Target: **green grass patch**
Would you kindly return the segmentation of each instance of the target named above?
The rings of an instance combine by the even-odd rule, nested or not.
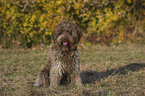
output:
[[[55,89],[46,88],[40,87],[33,87],[37,74],[42,66],[43,64],[44,66],[47,56],[48,48],[42,50],[38,49],[33,50],[15,49],[0,49],[0,96],[45,96],[81,96],[111,96],[127,96],[125,95],[134,96],[144,96],[145,94],[145,45],[129,45],[125,44],[127,45],[112,46],[108,47],[102,46],[95,46],[81,47],[81,45],[78,49],[80,57],[81,67],[81,76],[83,84],[83,87],[79,89],[75,88],[66,88],[65,86],[61,86]]]

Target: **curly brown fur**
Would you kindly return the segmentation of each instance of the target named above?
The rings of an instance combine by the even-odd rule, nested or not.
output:
[[[46,86],[50,86],[51,88],[55,88],[60,85],[63,84],[65,84],[71,86],[80,86],[82,85],[80,77],[80,73],[79,56],[77,50],[77,44],[79,43],[81,36],[82,38],[82,33],[77,25],[72,22],[68,21],[70,22],[62,22],[57,25],[54,29],[52,33],[52,39],[53,43],[48,53],[47,62],[43,69],[39,72],[36,81],[35,86],[41,86],[39,85]]]

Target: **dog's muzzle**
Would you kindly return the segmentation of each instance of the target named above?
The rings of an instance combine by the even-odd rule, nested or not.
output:
[[[58,44],[59,48],[63,50],[63,51],[67,51],[71,50],[72,45],[73,47],[74,41],[74,40],[72,36],[68,34],[63,34],[59,36],[56,41],[58,41],[56,43]]]

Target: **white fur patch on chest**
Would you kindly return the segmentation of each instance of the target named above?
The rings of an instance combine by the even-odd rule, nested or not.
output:
[[[55,70],[55,74],[58,74],[59,76],[63,76],[62,75],[64,72],[63,68],[64,69],[65,69],[61,61],[56,61],[55,64],[54,63],[51,67],[51,71],[54,70]]]

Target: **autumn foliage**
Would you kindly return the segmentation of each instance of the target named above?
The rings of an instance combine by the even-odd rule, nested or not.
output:
[[[145,0],[0,0],[0,45],[4,48],[8,48],[12,46],[20,46],[29,47],[41,45],[49,45],[51,41],[50,36],[51,38],[51,33],[55,25],[59,22],[65,20],[71,20],[78,24],[84,33],[84,38],[82,41],[84,44],[89,45],[93,43],[98,44],[107,44],[105,45],[113,44],[117,44],[124,41],[135,42],[143,43],[144,42],[143,38],[145,37]]]

